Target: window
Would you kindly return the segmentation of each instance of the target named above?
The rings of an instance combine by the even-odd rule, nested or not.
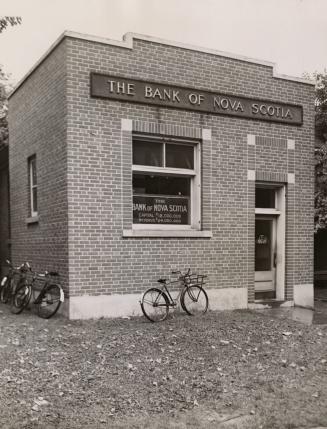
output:
[[[255,190],[255,207],[258,208],[275,208],[276,191],[274,188],[260,187],[257,186]]]
[[[34,217],[38,215],[37,199],[37,181],[36,160],[36,156],[34,155],[28,159],[29,184],[29,190],[30,212],[30,217]]]
[[[141,136],[135,136],[133,140],[133,229],[149,228],[156,229],[160,228],[200,229],[200,144],[193,142],[154,138],[149,139]]]

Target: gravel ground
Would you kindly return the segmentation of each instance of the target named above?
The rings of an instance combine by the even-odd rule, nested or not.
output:
[[[70,322],[58,316],[48,321],[39,318],[29,311],[18,316],[12,315],[6,306],[0,304],[0,428],[62,429],[79,428],[124,428],[209,427],[276,428],[309,428],[327,425],[327,325],[307,326],[289,319],[271,317],[270,313],[262,314],[248,311],[212,312],[199,319],[177,314],[163,323],[151,324],[143,318]]]

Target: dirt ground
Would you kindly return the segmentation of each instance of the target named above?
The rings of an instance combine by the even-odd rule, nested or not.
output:
[[[29,311],[15,317],[4,304],[0,304],[0,427],[4,429],[28,428],[32,429],[117,428],[312,428],[327,425],[327,325],[308,326],[287,318],[273,317],[271,313],[257,313],[248,311],[210,312],[201,319],[175,314],[163,323],[151,324],[143,318],[70,322],[58,316],[46,322]]]

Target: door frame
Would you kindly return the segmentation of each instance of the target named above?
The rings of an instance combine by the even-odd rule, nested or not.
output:
[[[285,226],[286,222],[286,185],[279,183],[274,183],[256,182],[256,187],[267,188],[271,188],[275,189],[276,200],[274,209],[255,208],[255,217],[260,215],[270,217],[272,216],[276,218],[276,264],[275,281],[276,301],[285,301],[285,266],[286,230]]]

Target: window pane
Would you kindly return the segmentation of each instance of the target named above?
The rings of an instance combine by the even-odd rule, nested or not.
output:
[[[133,194],[146,194],[159,195],[182,196],[190,196],[190,178],[179,177],[171,176],[148,175],[138,174],[133,174]]]
[[[263,188],[256,188],[255,199],[255,207],[258,208],[275,208],[275,189]]]
[[[31,184],[32,186],[37,184],[36,166],[36,159],[34,158],[33,157],[30,161],[31,177],[32,182]]]
[[[272,249],[271,245],[272,235],[272,220],[258,220],[258,218],[255,222],[255,271],[270,271],[272,268],[272,257],[271,253]]]
[[[163,167],[163,143],[140,141],[133,141],[133,164],[141,165],[156,166]]]
[[[193,146],[173,144],[166,144],[166,167],[193,169],[194,167],[194,148]]]
[[[32,212],[37,212],[37,188],[35,187],[33,188],[32,189]]]
[[[190,178],[134,174],[133,177],[133,223],[138,224],[163,224],[186,225],[190,224]]]

